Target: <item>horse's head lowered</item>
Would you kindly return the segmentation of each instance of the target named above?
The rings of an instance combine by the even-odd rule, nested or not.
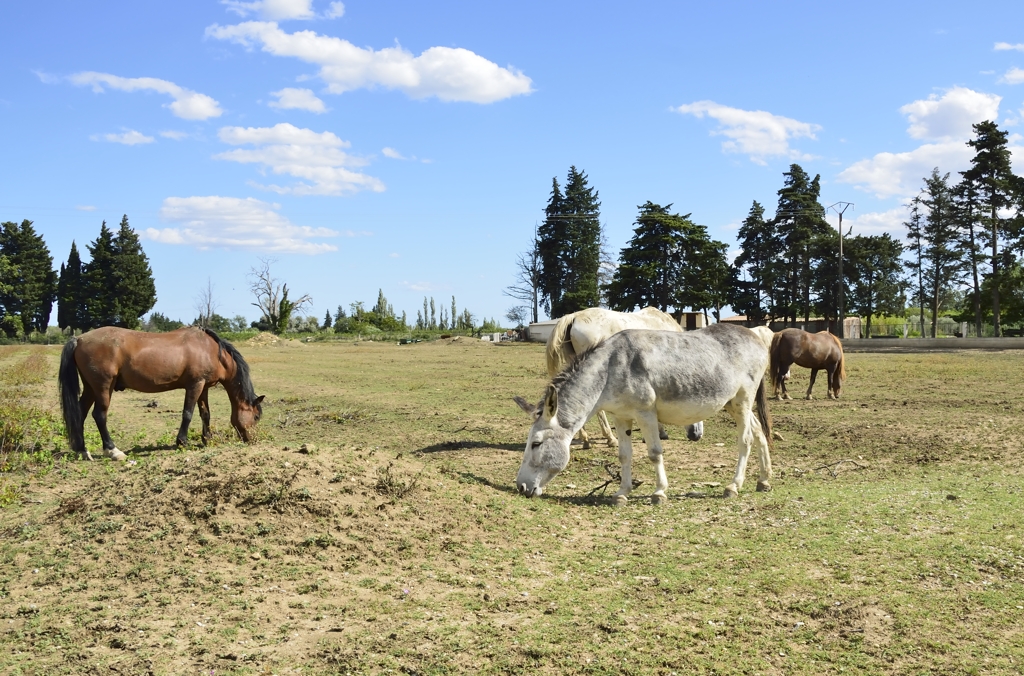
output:
[[[548,482],[568,465],[570,457],[570,445],[573,434],[572,430],[561,426],[557,417],[557,391],[553,386],[549,386],[541,402],[535,406],[530,404],[519,396],[515,398],[516,403],[525,411],[534,416],[534,422],[528,434],[523,460],[517,476],[516,483],[519,492],[528,497],[540,496]]]
[[[252,431],[262,416],[262,401],[266,398],[262,395],[257,397],[250,403],[244,400],[233,402],[231,421],[243,442],[249,443],[252,439]]]

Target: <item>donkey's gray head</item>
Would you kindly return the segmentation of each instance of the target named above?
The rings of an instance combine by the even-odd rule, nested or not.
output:
[[[553,386],[549,386],[541,402],[535,406],[520,397],[514,398],[520,408],[534,416],[534,422],[528,434],[523,460],[516,479],[516,485],[520,493],[530,497],[540,496],[547,483],[567,466],[570,458],[570,447],[572,431],[560,425],[557,416],[557,391]]]

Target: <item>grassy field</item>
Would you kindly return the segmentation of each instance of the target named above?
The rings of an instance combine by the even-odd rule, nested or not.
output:
[[[572,463],[537,501],[517,496],[513,486],[529,422],[510,399],[517,394],[538,400],[545,384],[541,346],[491,345],[464,339],[410,345],[333,343],[240,344],[267,403],[258,444],[246,447],[231,440],[227,398],[219,389],[210,396],[217,441],[207,448],[172,449],[183,394],[116,393],[110,415],[111,434],[132,462],[50,460],[57,414],[57,347],[0,347],[0,411],[30,411],[37,422],[0,464],[0,674],[584,673],[589,674],[1014,674],[1024,672],[1024,507],[1020,426],[1024,359],[1016,352],[849,356],[843,400],[770,402],[777,432],[774,491],[719,498],[734,468],[734,425],[724,413],[707,422],[705,439],[691,444],[677,427],[665,447],[670,501],[658,508],[645,499],[654,479],[641,450],[635,470],[641,484],[626,507],[614,509],[598,489],[617,468],[616,454],[601,443],[586,451],[574,445]],[[794,369],[793,393],[806,389],[808,371]],[[89,419],[86,438],[95,452],[99,438]]]

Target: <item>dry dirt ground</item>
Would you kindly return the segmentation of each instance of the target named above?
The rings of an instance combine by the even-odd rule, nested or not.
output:
[[[615,454],[600,442],[587,452],[574,445],[572,463],[540,501],[521,498],[512,486],[529,423],[510,397],[540,398],[545,382],[541,346],[491,345],[464,339],[407,345],[260,340],[238,345],[250,363],[257,393],[268,395],[258,443],[247,447],[231,439],[225,393],[210,393],[216,440],[210,447],[172,448],[183,394],[116,393],[110,415],[111,433],[130,461],[28,463],[0,475],[0,495],[16,496],[0,512],[0,672],[14,674],[201,674],[542,672],[547,673],[1017,673],[1024,658],[1024,556],[1019,540],[1023,356],[1014,352],[851,356],[842,400],[771,402],[777,432],[774,492],[754,495],[752,479],[736,501],[717,497],[733,471],[735,427],[724,413],[706,423],[706,438],[694,444],[673,428],[666,449],[670,502],[656,509],[643,497],[653,478],[645,462],[636,463],[642,484],[628,506],[614,510],[598,489],[618,467]],[[0,349],[0,379],[30,359],[48,374],[40,383],[19,389],[21,400],[55,416],[57,348]],[[806,389],[807,372],[794,368],[793,394]],[[100,441],[90,418],[86,437],[95,456]]]

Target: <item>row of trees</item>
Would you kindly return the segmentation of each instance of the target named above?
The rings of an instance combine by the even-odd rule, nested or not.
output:
[[[8,337],[46,331],[54,302],[58,303],[57,323],[62,329],[83,330],[109,325],[137,328],[141,319],[156,303],[156,291],[151,269],[138,237],[125,215],[116,234],[102,222],[99,237],[87,246],[91,259],[84,263],[74,241],[67,261],[61,264],[59,275],[53,268],[53,258],[41,235],[36,232],[31,221],[25,220],[20,224],[6,222],[0,225],[0,327]]]
[[[826,209],[820,202],[820,176],[811,177],[799,164],[792,164],[785,174],[773,217],[767,217],[764,206],[754,201],[738,232],[739,255],[730,264],[725,243],[711,239],[705,226],[651,201],[639,206],[633,236],[613,265],[606,256],[596,191],[588,186],[586,174],[571,166],[564,196],[555,178],[542,225],[537,228],[529,248],[517,258],[516,282],[504,292],[522,304],[511,308],[506,316],[513,321],[538,320],[541,308],[554,317],[601,304],[623,312],[650,305],[666,311],[700,310],[718,317],[725,304],[757,324],[772,318],[791,325],[814,316],[835,322],[845,312],[867,317],[869,333],[872,316],[904,313],[908,294],[920,308],[923,326],[925,305],[931,308],[932,334],[942,311],[959,310],[961,320],[972,319],[980,336],[983,318],[990,315],[999,336],[1003,322],[1024,323],[1024,267],[1017,256],[1024,253],[1024,179],[1011,173],[1007,134],[990,121],[974,125],[975,138],[968,143],[977,153],[957,184],[935,170],[909,206],[907,245],[888,234],[844,236],[826,222]]]

